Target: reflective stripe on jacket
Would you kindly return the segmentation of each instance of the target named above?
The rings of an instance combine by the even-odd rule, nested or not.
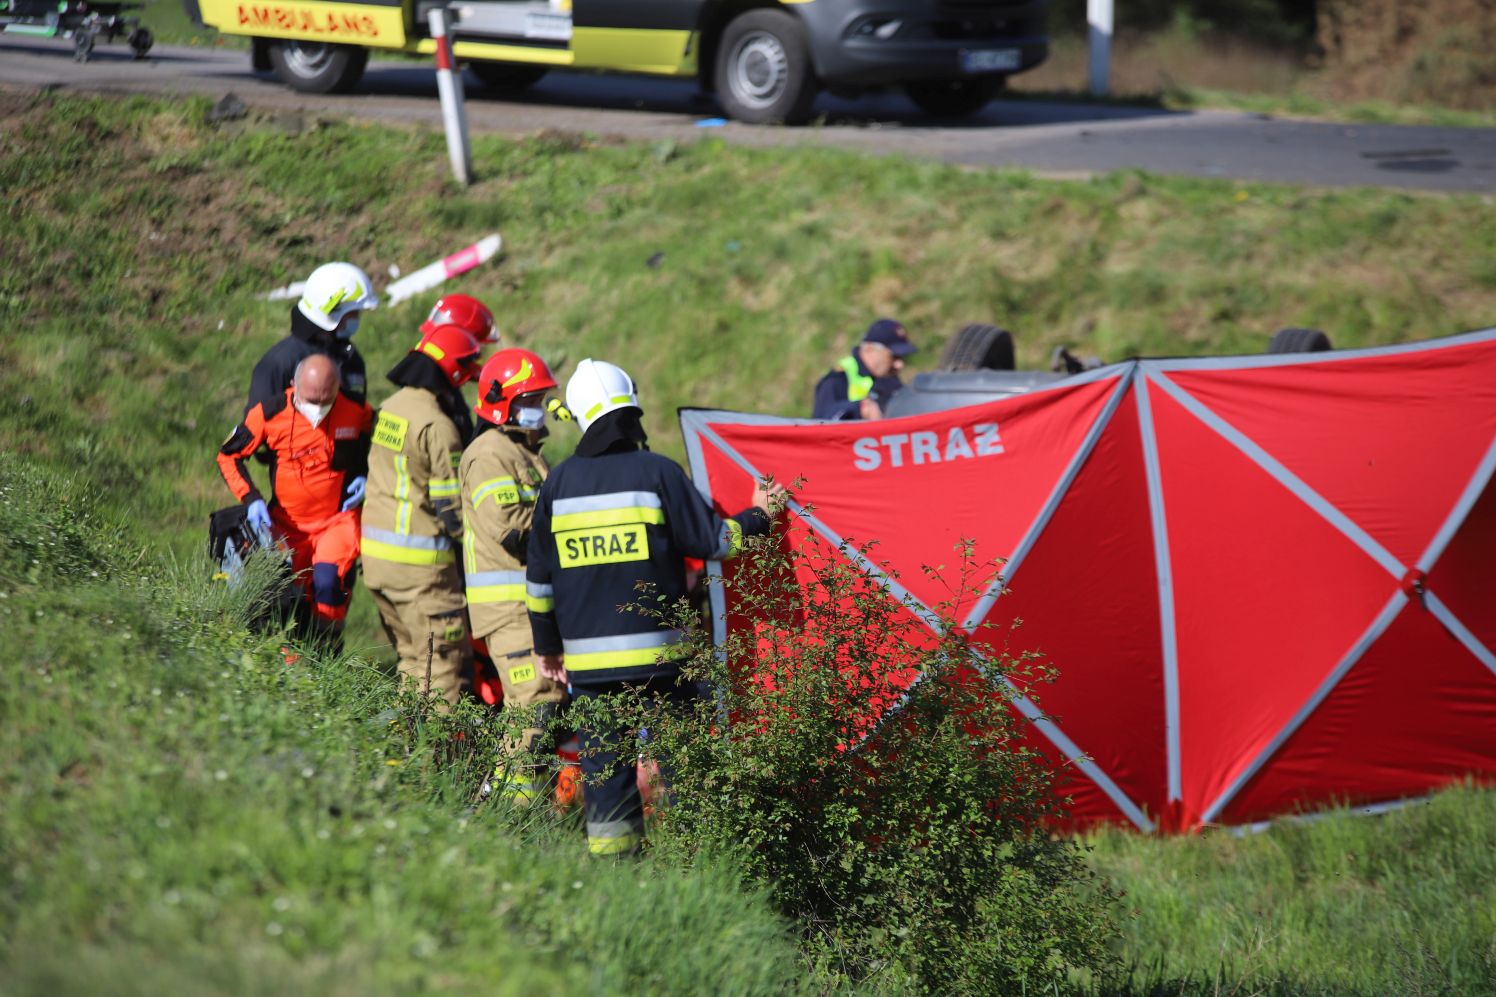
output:
[[[549,468],[544,458],[499,427],[482,431],[464,451],[458,472],[464,519],[463,548],[469,615],[474,635],[486,639],[497,632],[513,629],[529,637],[523,557],[526,553],[534,505]]]
[[[388,399],[377,414],[370,451],[368,481],[363,517],[364,578],[371,588],[417,585],[433,566],[452,563],[463,536],[458,469],[464,443],[456,426],[440,408],[436,396],[425,388],[403,387]]]
[[[722,559],[736,554],[744,537],[766,533],[770,524],[763,512],[752,508],[726,520],[715,513],[675,462],[648,451],[637,450],[590,457],[574,456],[559,464],[541,489],[534,513],[526,570],[531,627],[537,654],[562,653],[573,684],[631,680],[677,672],[679,632],[664,627],[657,611],[672,608],[686,593],[684,558]]]

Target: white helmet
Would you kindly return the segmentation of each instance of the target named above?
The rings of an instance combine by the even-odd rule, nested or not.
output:
[[[344,315],[351,311],[373,309],[379,304],[369,276],[357,266],[344,262],[332,262],[318,267],[308,276],[298,308],[302,315],[319,327],[330,332],[336,330]]]
[[[575,416],[584,433],[598,417],[625,407],[639,408],[635,385],[627,373],[613,364],[588,358],[581,361],[566,385],[566,406]]]

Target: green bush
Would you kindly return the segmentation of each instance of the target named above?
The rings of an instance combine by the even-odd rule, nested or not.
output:
[[[870,984],[927,993],[987,993],[1067,986],[1079,969],[1107,976],[1110,896],[1087,872],[1080,847],[1043,830],[1062,810],[1047,761],[1028,744],[1028,724],[992,688],[1008,681],[1028,685],[1048,679],[1050,671],[1031,659],[986,658],[945,618],[933,632],[890,592],[844,561],[759,540],[748,544],[727,584],[734,605],[758,625],[734,629],[717,649],[701,619],[687,607],[659,607],[660,614],[687,633],[690,652],[683,677],[718,691],[687,709],[671,709],[643,694],[598,701],[592,720],[647,728],[644,751],[671,773],[669,801],[659,812],[650,838],[655,848],[686,858],[732,851],[753,880],[770,888],[780,909],[799,923],[825,986]],[[962,584],[979,581],[965,551]],[[914,668],[924,676],[906,692]]]

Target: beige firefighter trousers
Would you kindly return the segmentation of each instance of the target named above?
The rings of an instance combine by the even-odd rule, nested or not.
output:
[[[369,589],[379,611],[386,634],[398,653],[402,681],[419,692],[435,694],[448,704],[455,704],[471,683],[471,646],[468,637],[464,588],[456,564],[433,566],[426,580],[410,587]]]

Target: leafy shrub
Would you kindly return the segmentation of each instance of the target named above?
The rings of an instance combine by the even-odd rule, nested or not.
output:
[[[779,908],[802,926],[811,956],[828,986],[873,982],[921,992],[966,993],[1066,986],[1074,971],[1108,972],[1109,894],[1087,873],[1077,844],[1045,833],[1046,822],[1062,813],[1047,761],[1028,743],[1028,725],[993,688],[1042,682],[1052,673],[1034,659],[984,655],[950,621],[955,603],[942,607],[933,630],[907,605],[844,560],[751,541],[726,584],[734,612],[755,623],[736,626],[717,649],[704,622],[687,607],[659,607],[660,614],[688,635],[684,679],[717,691],[688,709],[669,709],[643,693],[596,702],[590,720],[647,728],[645,751],[670,773],[670,793],[651,830],[654,847],[691,857],[733,851],[751,879],[770,888]],[[963,551],[962,588],[978,581],[968,548]]]

